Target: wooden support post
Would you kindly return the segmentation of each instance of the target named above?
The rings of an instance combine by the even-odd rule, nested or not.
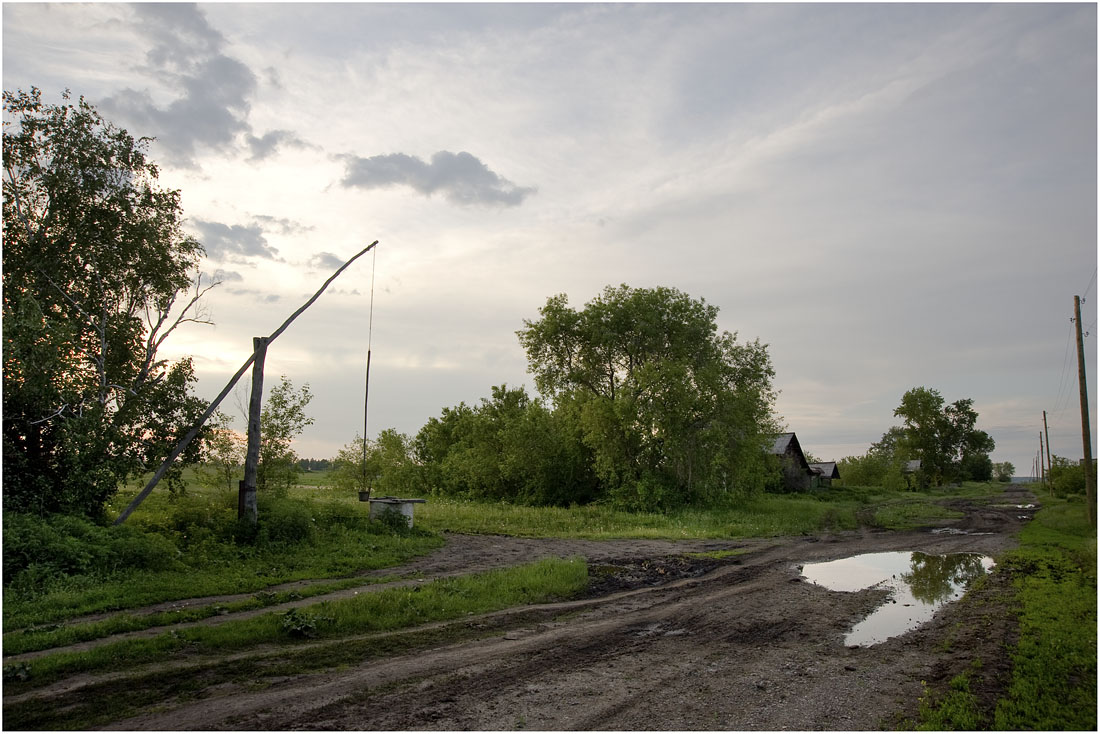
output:
[[[258,518],[256,491],[257,471],[260,451],[261,433],[260,423],[262,408],[263,378],[264,366],[268,341],[267,337],[253,337],[255,359],[253,363],[252,380],[252,389],[250,399],[247,432],[247,447],[244,468],[244,477],[239,486],[238,509],[238,519],[247,521],[255,526]]]
[[[1096,482],[1093,470],[1093,463],[1089,414],[1086,379],[1086,371],[1079,296],[1074,296],[1074,313],[1076,328],[1076,334],[1079,374],[1079,382],[1084,460],[1085,464],[1086,498],[1090,523],[1095,527],[1097,522],[1096,493]]]

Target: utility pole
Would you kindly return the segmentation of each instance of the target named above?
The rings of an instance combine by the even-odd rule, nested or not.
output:
[[[1076,330],[1082,424],[1082,435],[1085,467],[1086,493],[1086,500],[1088,507],[1088,516],[1091,523],[1095,528],[1097,522],[1096,507],[1096,483],[1093,471],[1093,462],[1089,413],[1086,380],[1086,372],[1079,296],[1074,296],[1074,315]]]
[[[1046,437],[1046,447],[1047,473],[1051,483],[1050,488],[1052,492],[1052,466],[1050,448],[1049,434],[1047,420],[1047,414],[1044,409],[1043,414],[1044,433]]]
[[[1041,484],[1047,485],[1049,477],[1046,473],[1045,466],[1042,461],[1044,447],[1043,440],[1043,435],[1041,431],[1039,434],[1040,447],[1039,452],[1040,472]],[[1049,485],[1047,487],[1049,491]]]

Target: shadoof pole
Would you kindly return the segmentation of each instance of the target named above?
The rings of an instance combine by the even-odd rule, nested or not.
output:
[[[130,515],[149,495],[174,461],[187,447],[197,435],[205,421],[209,419],[243,374],[258,359],[254,341],[254,351],[238,370],[203,414],[162,463],[148,484],[131,502],[113,523],[120,526]],[[288,318],[283,324],[264,340],[263,350],[266,355],[266,347],[283,333],[294,320],[318,299],[331,283],[356,260],[378,244],[377,239],[343,264],[321,287],[312,297]]]
[[[1076,333],[1082,425],[1082,435],[1085,467],[1086,499],[1090,523],[1095,527],[1097,523],[1096,506],[1096,480],[1093,471],[1093,461],[1091,443],[1091,437],[1086,380],[1086,372],[1079,296],[1074,296],[1074,316],[1076,327]]]
[[[254,526],[258,519],[257,494],[257,476],[261,439],[261,422],[264,366],[268,341],[266,337],[253,337],[254,359],[252,371],[252,388],[250,398],[247,431],[247,446],[244,467],[244,477],[239,483],[238,506],[238,519],[247,521]]]
[[[368,501],[373,487],[368,483],[367,470],[367,426],[369,395],[369,382],[371,358],[371,345],[373,322],[374,280],[375,279],[377,250],[372,255],[372,272],[368,326],[368,346],[366,362],[363,422],[362,447],[362,486],[366,487]]]

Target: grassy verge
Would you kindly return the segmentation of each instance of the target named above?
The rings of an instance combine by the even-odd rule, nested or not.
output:
[[[953,678],[943,693],[927,692],[920,702],[918,728],[934,730],[1096,730],[1097,621],[1096,535],[1081,504],[1044,496],[1042,508],[1019,535],[1020,546],[998,560],[999,572],[1010,578],[1015,596],[1013,606],[1018,618],[1018,639],[1011,651],[1012,671],[1007,687],[996,702],[983,705],[971,688],[981,675],[980,662]]]
[[[281,613],[268,613],[244,620],[229,621],[215,626],[174,630],[150,639],[125,640],[100,646],[89,651],[48,655],[17,667],[5,667],[5,685],[14,692],[40,686],[76,673],[115,671],[166,658],[235,652],[271,643],[287,644],[312,639],[331,639],[372,632],[387,631],[513,607],[571,597],[587,587],[587,567],[582,560],[547,559],[527,565],[456,578],[440,580],[412,588],[390,589],[335,601],[327,601]]]
[[[1008,692],[997,706],[994,728],[1002,730],[1095,730],[1097,726],[1097,638],[1096,531],[1088,522],[1081,501],[1071,503],[1048,497],[1043,499],[1043,508],[1020,536],[1021,545],[1006,561],[1014,575],[1020,607],[1020,638],[1013,652],[1014,672]]]

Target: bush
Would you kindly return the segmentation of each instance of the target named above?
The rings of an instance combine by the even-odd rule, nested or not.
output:
[[[5,586],[25,587],[45,583],[65,576],[109,573],[120,568],[134,568],[153,571],[170,569],[178,565],[179,550],[171,541],[161,535],[126,526],[104,527],[78,516],[58,515],[43,517],[18,513],[5,513],[3,517],[3,578]]]

